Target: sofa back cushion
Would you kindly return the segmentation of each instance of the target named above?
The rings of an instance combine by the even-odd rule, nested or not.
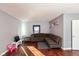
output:
[[[37,34],[33,34],[30,36],[37,37],[48,37],[49,35],[50,34],[38,33]]]

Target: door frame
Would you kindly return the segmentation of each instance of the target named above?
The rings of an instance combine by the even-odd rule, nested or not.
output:
[[[73,50],[73,44],[72,33],[72,21],[74,20],[71,20],[71,50]]]

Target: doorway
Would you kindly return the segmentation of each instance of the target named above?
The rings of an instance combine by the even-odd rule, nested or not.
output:
[[[72,20],[72,50],[79,50],[79,20]]]

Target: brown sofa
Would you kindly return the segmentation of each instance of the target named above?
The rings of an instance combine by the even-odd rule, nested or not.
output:
[[[37,42],[41,41],[45,41],[48,45],[50,48],[61,48],[62,44],[62,39],[58,36],[51,34],[42,33],[38,33],[36,34],[32,34],[31,37],[31,41],[37,41]]]

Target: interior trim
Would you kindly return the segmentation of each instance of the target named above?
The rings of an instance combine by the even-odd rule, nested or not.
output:
[[[61,48],[64,50],[71,50],[73,48]]]
[[[5,51],[2,53],[0,55],[1,56],[5,55],[8,51],[7,49],[6,51]]]

